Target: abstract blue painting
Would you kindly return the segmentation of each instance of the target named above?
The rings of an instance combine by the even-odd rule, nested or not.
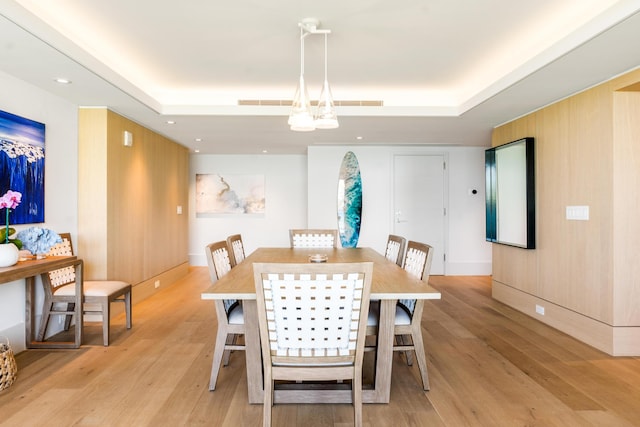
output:
[[[350,151],[345,154],[342,162],[339,174],[338,187],[338,202],[337,206],[338,228],[342,246],[346,248],[353,248],[357,247],[360,231],[362,212],[362,181],[358,161],[354,153]]]
[[[22,201],[15,209],[11,210],[9,218],[10,224],[21,224],[40,223],[44,222],[45,132],[45,125],[4,111],[0,111],[0,195],[9,190],[20,192],[22,196]]]

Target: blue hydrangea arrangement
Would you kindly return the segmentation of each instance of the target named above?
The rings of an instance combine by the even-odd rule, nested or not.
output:
[[[27,249],[33,254],[46,254],[55,244],[63,242],[62,241],[61,237],[53,231],[49,229],[38,227],[32,227],[22,230],[17,233],[17,237],[22,243],[23,249]]]

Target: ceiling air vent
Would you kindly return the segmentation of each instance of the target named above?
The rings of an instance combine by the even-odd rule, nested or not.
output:
[[[293,100],[238,100],[238,106],[291,106]],[[383,106],[383,101],[379,100],[334,100],[334,106],[350,106],[373,107],[379,107]],[[316,106],[318,102],[317,100],[312,100],[310,105]]]

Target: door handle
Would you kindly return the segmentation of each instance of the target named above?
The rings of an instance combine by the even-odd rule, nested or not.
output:
[[[403,220],[401,219],[402,213],[401,211],[396,211],[395,214],[395,219],[396,223],[401,223],[408,222],[407,220]]]

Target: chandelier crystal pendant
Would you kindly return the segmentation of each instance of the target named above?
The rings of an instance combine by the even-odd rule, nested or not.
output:
[[[301,63],[300,67],[301,71],[288,122],[292,131],[312,131],[316,129],[334,129],[339,126],[334,103],[330,87],[328,81],[328,72],[327,35],[332,31],[317,28],[319,21],[314,18],[307,18],[298,24],[300,28]],[[304,78],[304,40],[307,36],[314,34],[324,34],[324,81],[318,104],[317,110],[315,116],[311,110],[311,104]]]

